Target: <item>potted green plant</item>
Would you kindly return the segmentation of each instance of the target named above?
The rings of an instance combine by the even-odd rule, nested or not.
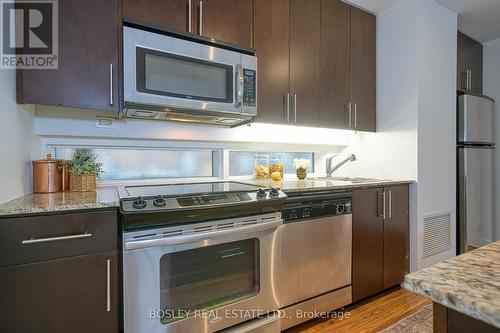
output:
[[[92,191],[96,189],[96,179],[102,172],[102,164],[97,162],[97,156],[86,152],[77,152],[72,155],[72,159],[70,162],[68,171],[70,175],[70,190],[79,192]]]

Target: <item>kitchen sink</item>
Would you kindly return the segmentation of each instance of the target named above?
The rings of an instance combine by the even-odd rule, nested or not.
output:
[[[319,180],[334,181],[341,181],[355,183],[359,183],[378,182],[382,180],[378,179],[372,178],[354,177],[324,177],[320,178],[316,178]]]

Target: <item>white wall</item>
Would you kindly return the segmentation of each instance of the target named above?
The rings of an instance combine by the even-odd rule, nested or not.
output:
[[[0,101],[2,101],[1,108],[0,135],[0,152],[1,156],[0,171],[0,203],[4,202],[32,191],[31,158],[32,151],[38,149],[33,134],[33,112],[32,108],[18,106],[15,102],[15,70],[0,69]]]
[[[500,38],[492,41],[488,42],[483,45],[484,48],[483,53],[484,60],[483,67],[483,80],[484,94],[496,100],[495,107],[496,144],[496,160],[495,158],[496,166],[495,168],[496,172],[496,184],[495,188],[496,194],[495,206],[496,212],[496,239],[500,240],[500,204],[498,204],[500,197]]]
[[[424,267],[454,256],[456,252],[455,242],[456,222],[456,78],[457,44],[457,14],[451,11],[432,0],[419,0],[419,76],[418,147],[418,219],[419,223],[418,234],[421,241],[423,234],[423,220],[426,215],[447,212],[451,213],[452,238],[454,246],[448,251],[421,260],[418,267]],[[419,246],[419,257],[423,256],[422,247]]]

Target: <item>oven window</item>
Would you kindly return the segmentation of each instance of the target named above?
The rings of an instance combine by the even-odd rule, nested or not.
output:
[[[232,91],[233,85],[232,81],[233,67],[231,66],[171,54],[142,48],[137,48],[137,90],[143,92],[154,94],[197,100],[226,102],[233,103]]]
[[[171,315],[163,317],[161,323],[165,324],[193,315],[202,311],[208,311],[257,295],[260,289],[259,278],[259,242],[257,238],[245,240],[172,253],[163,255],[160,260],[160,290],[161,308]]]

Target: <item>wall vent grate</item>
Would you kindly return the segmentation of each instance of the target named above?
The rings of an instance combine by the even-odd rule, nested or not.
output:
[[[438,214],[429,215],[424,217],[423,254],[423,258],[425,258],[444,252],[452,248],[451,235],[451,213],[440,213]]]

